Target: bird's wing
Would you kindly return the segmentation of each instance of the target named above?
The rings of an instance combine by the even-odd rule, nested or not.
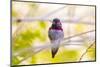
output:
[[[58,34],[53,30],[49,30],[49,33],[48,33],[50,40],[56,40],[57,38],[56,34]]]

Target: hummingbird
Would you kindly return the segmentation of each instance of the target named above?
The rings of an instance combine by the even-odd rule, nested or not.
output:
[[[60,19],[56,18],[54,18],[52,22],[52,24],[50,28],[49,27],[48,36],[49,38],[51,43],[53,44],[51,47],[52,58],[54,58],[58,51],[60,43],[64,36],[64,31],[63,33],[62,25]]]

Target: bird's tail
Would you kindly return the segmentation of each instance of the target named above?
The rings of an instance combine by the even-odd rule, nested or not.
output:
[[[60,42],[60,39],[53,41],[52,42],[52,46],[51,50],[52,54],[52,58],[54,58],[58,51]]]
[[[51,52],[52,50],[52,57],[53,59],[58,51],[59,47],[55,48],[52,48]]]

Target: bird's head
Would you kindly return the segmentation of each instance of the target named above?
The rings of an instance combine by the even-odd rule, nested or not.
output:
[[[53,25],[57,27],[62,27],[62,25],[60,21],[60,19],[56,18],[54,18],[52,24]]]

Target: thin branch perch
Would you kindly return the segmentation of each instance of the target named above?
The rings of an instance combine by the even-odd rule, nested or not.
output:
[[[89,48],[90,48],[95,44],[95,40],[86,50],[81,56],[79,60],[80,61],[81,61],[85,54],[88,52]]]

